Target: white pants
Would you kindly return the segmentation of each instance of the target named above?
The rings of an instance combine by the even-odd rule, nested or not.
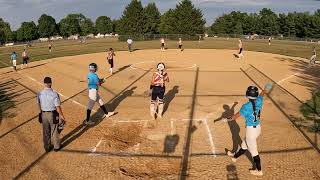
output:
[[[316,55],[313,55],[310,59],[310,64],[314,65],[316,60]]]
[[[16,60],[12,60],[12,63],[15,68],[16,66]]]
[[[261,133],[261,126],[259,125],[255,128],[252,126],[247,126],[246,129],[246,134],[244,140],[241,145],[241,148],[245,150],[247,150],[248,149],[252,156],[253,157],[258,155],[257,144],[256,140],[259,136]]]
[[[97,102],[101,105],[100,106],[104,105],[104,103],[100,96],[99,97],[98,90],[94,89],[89,89],[89,100],[87,108],[90,110],[92,110],[96,101]]]

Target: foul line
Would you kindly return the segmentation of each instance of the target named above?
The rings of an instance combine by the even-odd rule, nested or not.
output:
[[[207,131],[209,143],[210,143],[211,151],[214,157],[216,157],[216,152],[215,148],[216,149],[214,144],[213,139],[212,133],[209,126],[207,122],[207,120],[209,116],[210,115],[207,115],[204,120],[205,121],[203,121]]]
[[[280,84],[285,81],[295,76],[302,74],[304,72],[298,72],[296,73],[291,75],[285,78],[278,81],[277,84]],[[311,67],[306,67],[305,70],[309,69]]]

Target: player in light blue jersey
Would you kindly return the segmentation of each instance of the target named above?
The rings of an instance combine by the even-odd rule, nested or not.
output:
[[[89,100],[87,108],[87,115],[86,119],[85,124],[89,125],[93,125],[95,123],[92,121],[90,121],[90,118],[91,112],[94,106],[95,102],[98,102],[100,106],[101,109],[105,114],[103,118],[112,116],[113,114],[114,116],[114,112],[107,112],[106,107],[105,109],[104,103],[100,96],[98,92],[99,87],[104,81],[103,79],[99,79],[98,74],[97,76],[96,72],[98,69],[97,65],[95,63],[91,63],[89,66],[89,71],[90,71],[87,76],[88,82]]]
[[[227,152],[228,156],[232,156],[232,161],[234,162],[242,155],[248,150],[251,154],[253,158],[254,162],[256,166],[256,169],[249,170],[252,175],[262,176],[263,174],[261,168],[261,164],[260,159],[257,148],[257,143],[256,141],[260,134],[261,134],[260,117],[261,112],[263,103],[263,97],[267,92],[271,90],[272,86],[271,84],[266,84],[265,89],[259,94],[258,88],[254,86],[248,86],[246,93],[246,97],[250,100],[242,106],[239,112],[227,119],[232,120],[236,120],[241,116],[245,119],[246,129],[246,134],[239,151],[235,153],[229,151]]]

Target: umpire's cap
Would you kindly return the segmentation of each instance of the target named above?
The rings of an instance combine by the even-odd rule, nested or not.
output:
[[[52,83],[52,79],[49,77],[45,77],[44,79],[44,83],[47,84],[51,84]]]

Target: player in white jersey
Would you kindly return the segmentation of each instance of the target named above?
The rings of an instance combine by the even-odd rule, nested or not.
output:
[[[157,103],[158,105],[158,114],[157,112],[158,117],[162,118],[163,109],[164,105],[164,100],[163,102],[165,91],[165,83],[168,82],[169,82],[169,77],[165,69],[165,64],[163,63],[159,63],[157,66],[157,72],[154,72],[153,76],[152,77],[150,88],[151,92],[151,96],[150,113],[153,119],[157,118],[155,116],[157,109]],[[158,100],[158,104],[157,102]]]

